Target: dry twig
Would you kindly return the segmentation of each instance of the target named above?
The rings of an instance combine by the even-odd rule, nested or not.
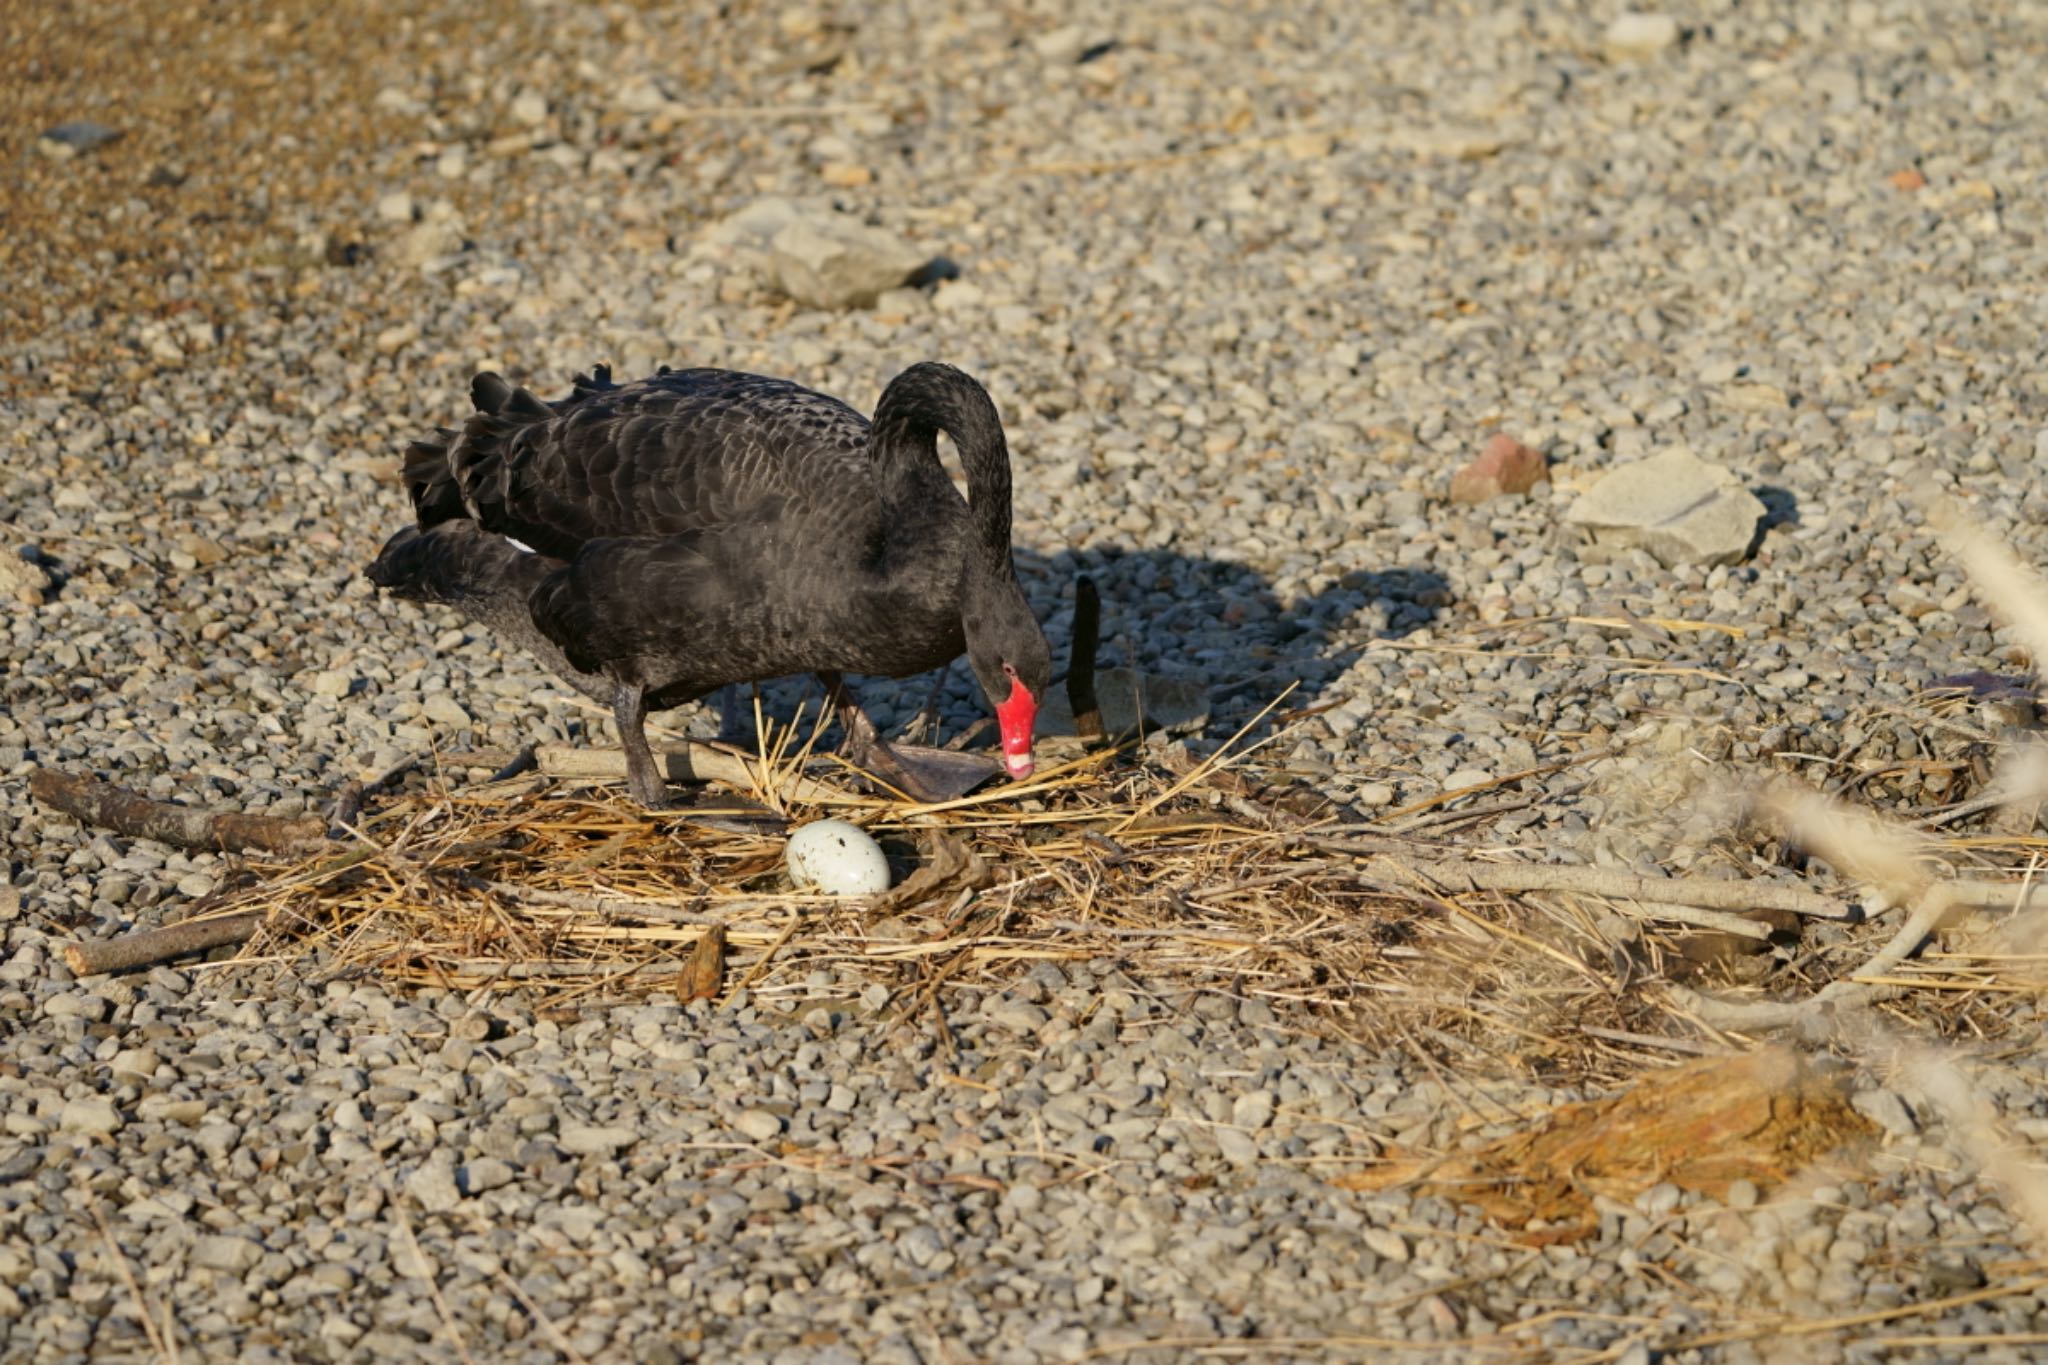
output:
[[[260,930],[267,916],[259,911],[184,920],[161,928],[122,935],[109,939],[68,943],[62,951],[67,965],[77,977],[124,971],[223,946],[246,942]]]
[[[327,825],[320,817],[285,817],[205,810],[159,801],[98,779],[41,768],[30,777],[29,792],[37,800],[92,827],[108,829],[128,837],[145,838],[182,848],[221,851],[252,850],[290,852],[326,844]]]

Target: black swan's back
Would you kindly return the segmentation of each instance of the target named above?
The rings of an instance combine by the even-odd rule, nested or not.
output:
[[[422,528],[464,517],[551,556],[568,559],[592,539],[718,533],[789,520],[836,527],[839,535],[864,540],[879,526],[880,510],[868,448],[869,422],[836,399],[781,380],[715,369],[668,370],[626,385],[614,385],[603,367],[577,380],[571,396],[549,404],[487,372],[472,382],[476,412],[460,429],[407,448],[405,478]]]

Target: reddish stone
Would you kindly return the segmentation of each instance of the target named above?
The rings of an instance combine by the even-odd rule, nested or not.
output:
[[[1897,190],[1910,193],[1925,187],[1928,183],[1923,173],[1916,168],[1909,167],[1893,173],[1889,178],[1890,184]]]
[[[1527,493],[1536,483],[1549,480],[1547,463],[1543,455],[1504,433],[1496,433],[1489,440],[1478,457],[1455,473],[1451,483],[1450,496],[1453,502],[1476,504],[1507,493]]]

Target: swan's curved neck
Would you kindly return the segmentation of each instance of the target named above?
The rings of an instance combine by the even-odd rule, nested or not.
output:
[[[971,551],[979,567],[1011,574],[1011,484],[1007,445],[1000,419],[986,391],[972,378],[949,366],[925,362],[903,372],[888,386],[876,408],[871,427],[871,451],[884,500],[893,513],[914,515],[918,508],[944,504],[951,483],[937,454],[936,437],[942,430],[954,440],[967,478]]]

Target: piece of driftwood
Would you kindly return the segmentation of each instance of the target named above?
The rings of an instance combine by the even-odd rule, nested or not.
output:
[[[317,847],[327,842],[327,820],[318,816],[287,817],[210,810],[160,801],[99,779],[40,768],[31,777],[29,787],[32,798],[85,824],[135,838],[146,838],[182,848],[216,851],[258,850],[288,852]]]
[[[718,781],[741,790],[754,790],[762,774],[759,766],[740,755],[710,744],[687,741],[660,746],[652,751],[668,780],[680,782]],[[621,780],[628,774],[624,751],[563,744],[540,745],[533,755],[539,772],[547,776],[588,779]],[[843,804],[864,799],[830,783],[792,774],[779,785],[782,798],[812,804]]]
[[[192,953],[244,942],[255,935],[267,917],[261,911],[181,921],[164,927],[122,935],[109,939],[67,944],[62,952],[68,968],[78,977],[136,969]]]
[[[1858,919],[1859,910],[1831,896],[1801,887],[1754,881],[1726,881],[1701,878],[1654,878],[1599,868],[1545,864],[1499,863],[1445,859],[1426,860],[1390,856],[1384,840],[1310,839],[1315,846],[1335,852],[1379,854],[1407,870],[1450,890],[1491,890],[1507,892],[1560,891],[1726,911],[1779,910],[1807,916],[1840,920]]]

